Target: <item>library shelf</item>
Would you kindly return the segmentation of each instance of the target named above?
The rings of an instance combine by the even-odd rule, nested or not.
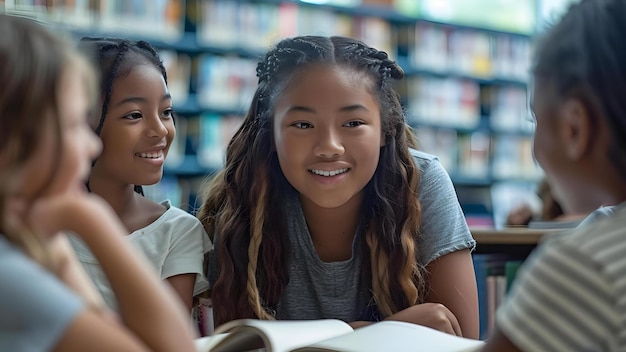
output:
[[[523,227],[509,227],[501,229],[473,227],[470,230],[478,245],[488,244],[493,245],[536,245],[543,237],[560,230],[549,230],[530,229]]]
[[[225,132],[213,133],[208,128],[228,128],[215,123],[204,123],[213,115],[227,118],[245,115],[246,97],[256,86],[253,67],[268,46],[282,36],[331,32],[340,36],[347,27],[351,35],[389,53],[405,71],[405,80],[397,85],[409,122],[417,133],[421,132],[420,149],[440,157],[457,188],[478,188],[491,189],[496,182],[517,177],[521,179],[535,170],[529,154],[532,129],[518,122],[526,116],[526,74],[532,34],[449,23],[402,13],[390,7],[367,4],[354,7],[289,0],[166,0],[161,22],[175,29],[170,33],[153,28],[154,21],[146,28],[146,15],[132,12],[131,7],[112,7],[92,8],[85,2],[60,2],[47,7],[34,6],[40,2],[34,1],[7,2],[0,10],[42,19],[77,38],[84,36],[119,36],[134,40],[146,40],[161,52],[171,51],[173,74],[167,74],[175,100],[174,108],[181,121],[178,139],[185,138],[178,151],[180,163],[165,168],[165,173],[181,181],[214,173],[215,169],[198,162],[199,141],[218,150],[224,150]],[[130,22],[131,26],[111,26],[112,19],[126,19],[136,15],[138,23]],[[78,13],[87,15],[94,21],[72,20]],[[175,95],[173,88],[183,89],[186,94]],[[140,0],[132,3],[152,4],[152,0]],[[519,165],[520,170],[512,170],[511,165]],[[68,10],[68,16],[58,16]],[[530,241],[525,236],[520,241]]]

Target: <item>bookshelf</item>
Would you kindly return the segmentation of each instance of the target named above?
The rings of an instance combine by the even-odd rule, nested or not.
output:
[[[514,17],[501,16],[498,0],[486,0],[498,5],[489,11],[461,10],[449,0],[397,1],[347,0],[315,4],[311,2],[287,0],[108,0],[57,2],[2,0],[0,6],[3,11],[37,18],[69,31],[76,37],[113,35],[150,41],[164,57],[177,113],[178,138],[168,157],[164,176],[173,190],[154,189],[155,198],[166,194],[181,195],[181,201],[174,203],[192,212],[197,207],[193,187],[202,183],[198,179],[219,169],[225,144],[238,125],[256,86],[255,65],[265,50],[282,37],[304,34],[343,35],[360,38],[371,45],[387,51],[404,69],[407,78],[398,86],[407,112],[407,120],[415,130],[422,150],[439,156],[457,188],[470,189],[476,197],[467,201],[487,204],[486,211],[493,216],[491,186],[504,180],[533,184],[542,176],[534,163],[530,151],[533,129],[526,107],[526,76],[534,22],[518,15],[536,11],[536,0],[508,2],[508,12],[518,12]],[[446,16],[437,15],[437,6],[447,7]],[[467,0],[459,7],[471,7],[476,0]]]
[[[485,245],[535,245],[545,236],[556,230],[539,230],[529,229],[525,227],[512,227],[500,230],[496,230],[492,228],[470,228],[471,232],[478,245],[478,246]]]

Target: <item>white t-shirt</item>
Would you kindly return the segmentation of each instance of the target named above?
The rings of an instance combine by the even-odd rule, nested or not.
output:
[[[196,274],[196,281],[194,287],[194,296],[207,290],[208,283],[203,273],[203,261],[204,255],[212,246],[210,241],[198,219],[181,209],[171,206],[171,202],[167,200],[160,203],[168,209],[159,218],[149,225],[130,234],[126,237],[139,251],[143,253],[156,270],[162,280],[181,274]],[[116,298],[97,260],[85,244],[78,238],[74,236],[69,236],[72,245],[85,270],[109,307],[117,312]]]

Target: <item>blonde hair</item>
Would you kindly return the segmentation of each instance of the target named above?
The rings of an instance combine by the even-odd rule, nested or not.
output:
[[[0,233],[30,256],[36,261],[53,270],[54,262],[41,239],[28,225],[25,219],[7,218],[8,199],[16,194],[15,184],[20,171],[24,166],[42,146],[43,137],[49,133],[55,133],[56,157],[61,158],[60,154],[63,134],[60,120],[59,99],[62,92],[60,86],[66,75],[76,72],[82,76],[87,92],[94,103],[96,90],[94,74],[86,60],[64,39],[47,31],[44,27],[28,19],[4,15],[0,15],[0,59],[0,81],[6,85],[0,93],[0,213]],[[43,191],[53,179],[58,170],[56,163],[50,176],[39,191]],[[26,208],[32,207],[33,199],[27,199]]]

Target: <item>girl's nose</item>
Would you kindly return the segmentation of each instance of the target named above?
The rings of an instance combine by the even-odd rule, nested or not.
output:
[[[335,158],[342,155],[346,151],[337,133],[333,131],[325,131],[320,134],[314,150],[315,155],[322,158]]]

